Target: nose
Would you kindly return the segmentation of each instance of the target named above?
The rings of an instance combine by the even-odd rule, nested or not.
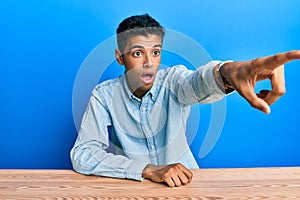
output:
[[[153,58],[151,53],[148,53],[145,55],[144,64],[143,66],[146,68],[151,68],[153,65]]]

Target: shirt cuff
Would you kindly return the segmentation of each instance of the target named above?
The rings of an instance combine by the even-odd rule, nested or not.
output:
[[[127,171],[126,176],[127,179],[133,179],[141,181],[143,180],[142,173],[145,168],[149,163],[138,161],[133,160]]]
[[[216,82],[219,87],[223,92],[223,93],[228,94],[230,94],[235,91],[235,90],[226,79],[227,78],[223,77],[220,71],[221,67],[225,64],[230,62],[234,62],[232,60],[228,60],[228,61],[218,63],[214,68],[213,71],[214,77]]]
[[[199,86],[197,88],[201,89],[200,88],[204,86],[205,86],[207,90],[206,92],[209,94],[209,98],[204,99],[206,100],[201,100],[201,103],[212,103],[221,99],[225,96],[226,96],[226,93],[220,89],[214,75],[214,70],[216,66],[221,62],[219,61],[210,61],[210,62],[203,66],[199,67],[197,71],[201,77],[201,80],[198,81]],[[203,91],[199,90],[198,93],[199,94]]]

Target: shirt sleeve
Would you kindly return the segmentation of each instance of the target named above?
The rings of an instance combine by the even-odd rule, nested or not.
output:
[[[172,79],[172,89],[177,98],[180,103],[190,105],[196,103],[212,103],[217,101],[223,98],[227,94],[218,87],[217,83],[213,74],[213,70],[216,65],[220,63],[220,61],[211,61],[205,65],[200,67],[196,71],[189,70],[182,66],[177,69]]]
[[[96,91],[94,90],[84,115],[77,139],[70,153],[72,163],[74,170],[80,173],[88,175],[95,175],[111,177],[133,179],[143,181],[142,172],[148,163],[139,162],[141,161],[132,160],[122,155],[116,155],[112,153],[108,153],[106,150],[109,146],[109,137],[108,128],[111,124],[110,116],[103,101],[96,95]]]

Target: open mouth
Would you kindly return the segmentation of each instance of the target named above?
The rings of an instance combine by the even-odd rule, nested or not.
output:
[[[154,75],[150,73],[146,73],[148,74],[144,74],[141,76],[141,80],[146,84],[152,83],[154,78]]]

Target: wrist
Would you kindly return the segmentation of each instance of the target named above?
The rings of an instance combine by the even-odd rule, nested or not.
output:
[[[220,89],[226,94],[233,92],[235,90],[231,84],[228,81],[222,72],[225,66],[226,65],[231,62],[234,62],[232,61],[224,61],[226,62],[222,62],[215,66],[214,71],[214,76],[217,84]]]
[[[153,170],[152,168],[155,166],[151,164],[149,164],[147,165],[146,166],[142,172],[142,177],[145,178],[149,178],[150,177]]]

